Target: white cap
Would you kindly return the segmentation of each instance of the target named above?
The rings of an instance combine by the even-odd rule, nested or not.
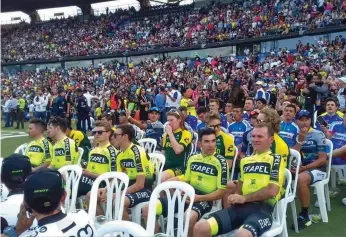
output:
[[[346,76],[342,76],[344,77],[336,78],[346,84]]]
[[[259,85],[263,85],[263,81],[258,81],[254,84]]]

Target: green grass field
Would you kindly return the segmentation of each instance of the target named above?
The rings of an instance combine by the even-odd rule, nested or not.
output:
[[[337,186],[340,190],[339,194],[335,197],[331,199],[332,212],[328,212],[329,218],[329,223],[322,223],[313,224],[309,227],[303,230],[298,234],[291,230],[292,220],[291,208],[288,205],[287,214],[287,221],[289,232],[289,236],[293,236],[308,237],[312,236],[316,237],[335,236],[346,236],[346,206],[342,204],[341,200],[346,196],[346,186]],[[5,139],[1,139],[1,157],[6,157],[12,153],[18,146],[31,140],[27,136],[21,137],[15,137],[16,135],[23,134],[27,130],[6,129],[1,129],[1,137]],[[311,213],[319,213],[319,209],[312,206],[316,199],[316,196],[312,194],[312,204],[310,210]],[[299,201],[296,200],[297,208],[298,214],[300,210]]]

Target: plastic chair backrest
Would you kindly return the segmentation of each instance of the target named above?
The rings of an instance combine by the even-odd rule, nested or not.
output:
[[[13,152],[19,154],[23,154],[23,156],[26,152],[26,149],[28,144],[26,143],[23,144],[16,148],[17,149]]]
[[[316,126],[317,120],[317,115],[318,111],[316,110],[313,115],[313,128],[316,128],[317,124]]]
[[[76,211],[76,202],[78,191],[78,190],[80,179],[82,175],[82,168],[78,165],[66,165],[58,170],[64,178],[65,182],[65,190],[67,194],[66,198],[65,199],[64,207],[66,211],[66,213],[68,213]]]
[[[138,141],[138,142],[140,145],[141,146],[145,149],[147,153],[152,153],[156,150],[157,144],[157,140],[156,140],[152,138],[144,138],[139,140]]]
[[[189,155],[190,156],[194,155],[195,154],[197,150],[198,139],[198,135],[195,131],[194,133],[193,131],[192,136],[191,149]]]
[[[193,187],[187,183],[175,181],[161,183],[154,189],[149,202],[149,209],[147,225],[147,230],[150,236],[154,236],[156,217],[157,199],[162,191],[164,191],[166,195],[168,202],[168,209],[166,232],[165,234],[169,236],[184,237],[188,236],[189,218],[190,220],[191,211],[194,200],[195,195],[195,191]],[[178,224],[175,232],[174,223],[175,215],[174,210],[176,209],[174,205],[178,205],[177,210],[176,216],[178,217]],[[190,202],[185,212],[184,209],[186,202],[187,198],[189,198]],[[175,189],[174,193],[170,193],[170,189]]]
[[[163,170],[165,163],[165,157],[163,154],[155,153],[149,153],[150,162],[152,163],[155,169],[156,180],[154,186],[155,187],[161,183],[161,179]]]
[[[79,155],[79,156],[77,164],[80,165],[81,165],[81,163],[82,157],[84,153],[84,149],[80,147],[78,147]]]
[[[133,222],[127,221],[118,220],[116,221],[111,221],[101,226],[97,231],[97,236],[103,237],[104,236],[118,236],[119,232],[123,232],[128,235],[130,235],[134,237],[149,237],[149,235],[147,231],[141,226]]]
[[[144,138],[145,136],[145,132],[139,129],[136,129],[136,136],[135,136],[137,140],[140,140]]]
[[[330,174],[332,163],[333,144],[331,140],[327,139],[326,140],[326,146],[328,147],[327,154],[328,164],[326,168],[327,168],[326,171],[327,174],[326,181],[328,183],[330,178]]]
[[[282,198],[276,205],[273,212],[273,222],[275,222],[279,224],[279,226],[282,230],[283,232],[284,226],[285,221],[286,223],[286,218],[287,202],[287,198],[290,192],[290,188],[286,188],[285,192],[285,196],[282,197]],[[291,173],[288,169],[285,169],[285,179],[284,183],[286,184],[286,187],[291,187],[292,178]]]
[[[298,178],[300,163],[301,165],[301,154],[297,151],[291,148],[290,151],[290,155],[289,166],[288,166],[291,171],[292,162],[295,158],[296,162],[294,165],[296,167],[296,171],[294,175],[293,186],[291,188],[291,194],[294,195],[295,195],[297,187]]]
[[[105,216],[108,221],[113,220],[120,220],[122,219],[124,203],[125,194],[127,190],[129,182],[129,177],[125,173],[117,172],[108,172],[99,176],[94,182],[91,191],[89,209],[88,213],[90,218],[94,220],[96,213],[99,185],[100,187],[101,182],[106,184],[105,189],[106,187],[107,193],[107,201],[105,205]],[[115,195],[115,199],[113,199],[113,194]]]
[[[235,147],[235,154],[232,164],[231,173],[230,180],[234,180],[233,179],[235,168],[235,164],[238,157],[238,149],[235,145],[234,149]]]

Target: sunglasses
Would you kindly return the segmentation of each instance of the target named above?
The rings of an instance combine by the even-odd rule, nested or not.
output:
[[[93,136],[94,135],[98,134],[96,135],[101,135],[105,132],[109,132],[108,131],[104,131],[100,130],[98,131],[92,131]]]
[[[218,124],[214,125],[208,125],[209,128],[211,128],[215,129],[220,127],[221,125],[222,124]]]
[[[266,120],[256,119],[256,123],[259,124],[266,123],[267,121]]]
[[[180,118],[180,114],[178,110],[176,109],[171,109],[171,111],[170,109],[168,113],[173,113],[179,116]]]

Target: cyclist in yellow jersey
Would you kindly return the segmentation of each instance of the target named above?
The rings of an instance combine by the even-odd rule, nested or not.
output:
[[[203,128],[199,131],[198,138],[198,144],[201,149],[201,153],[189,157],[187,163],[184,175],[172,178],[168,181],[181,181],[189,183],[195,190],[195,198],[190,217],[189,236],[191,236],[195,224],[202,216],[210,211],[214,201],[221,199],[225,192],[227,183],[229,176],[227,160],[222,156],[216,153],[216,132],[211,128]],[[158,215],[167,216],[168,207],[168,201],[166,197],[159,199],[158,206]],[[143,210],[144,219],[147,219],[148,209],[148,204]]]
[[[86,195],[91,190],[94,180],[100,175],[107,172],[117,171],[116,168],[116,162],[117,150],[111,145],[109,141],[109,137],[111,132],[111,128],[107,122],[97,121],[96,120],[95,127],[93,130],[94,140],[98,143],[97,147],[92,149],[89,154],[89,158],[87,162],[87,167],[83,171],[79,186],[78,195]]]
[[[128,209],[140,203],[149,201],[152,191],[152,186],[154,178],[154,169],[152,164],[149,159],[149,157],[143,148],[139,146],[132,143],[132,140],[134,136],[134,128],[130,125],[119,125],[114,135],[116,144],[120,151],[117,156],[116,165],[117,163],[117,171],[126,173],[129,177],[129,186],[126,192],[124,205],[123,220],[129,220]],[[106,201],[107,199],[106,189],[100,189],[99,193],[101,197],[101,201]]]
[[[54,144],[53,147],[53,155],[52,160],[48,168],[55,169],[59,169],[65,165],[74,164],[78,164],[79,156],[78,148],[74,140],[68,138],[65,134],[67,127],[67,120],[59,117],[54,117],[49,120],[47,127],[47,132],[48,136],[52,139]]]
[[[91,148],[91,144],[89,139],[87,135],[81,131],[72,129],[72,128],[71,124],[67,121],[68,126],[66,132],[64,133],[68,136],[66,137],[73,139],[78,147],[82,148],[84,152],[83,153],[81,160],[81,164],[82,168],[86,168],[87,162],[88,162],[89,152]]]
[[[207,126],[214,129],[216,133],[217,138],[216,143],[216,152],[221,155],[227,160],[229,168],[231,169],[233,160],[235,156],[235,145],[233,136],[230,135],[226,133],[221,130],[221,119],[219,115],[214,113],[215,114],[208,113],[206,117],[206,120]]]
[[[253,144],[255,152],[252,156],[246,157],[241,160],[241,177],[236,187],[235,193],[228,196],[228,201],[232,206],[228,208],[212,213],[207,220],[200,220],[195,226],[193,236],[200,237],[219,235],[225,234],[235,229],[239,228],[237,236],[251,236],[255,237],[260,236],[271,228],[273,222],[272,213],[276,204],[281,197],[280,189],[282,188],[284,181],[285,165],[280,155],[272,154],[270,150],[271,143],[273,142],[274,130],[270,125],[263,123],[256,126],[252,133]]]
[[[33,138],[35,140],[28,144],[25,155],[30,159],[31,164],[33,168],[33,172],[37,169],[41,168],[45,168],[49,166],[53,156],[53,148],[51,143],[44,137],[45,125],[44,121],[43,121],[39,119],[32,119],[29,123],[28,131],[29,137]]]
[[[182,113],[175,109],[171,109],[167,114],[167,119],[168,123],[165,128],[166,131],[163,136],[162,143],[162,153],[166,156],[166,161],[163,174],[162,175],[162,180],[163,182],[173,177],[178,176],[184,173],[187,158],[191,150],[192,135],[185,127]]]

